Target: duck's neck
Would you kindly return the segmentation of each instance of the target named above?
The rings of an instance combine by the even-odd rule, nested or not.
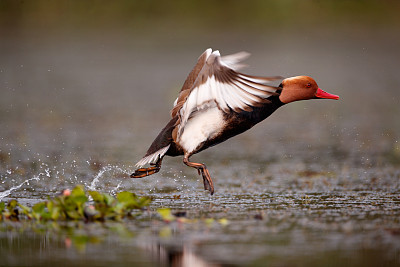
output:
[[[253,113],[252,111],[250,115],[253,123],[256,124],[262,121],[268,117],[275,111],[280,107],[284,105],[286,103],[281,102],[278,95],[275,96],[272,96],[267,99],[271,101],[259,107],[254,108]]]

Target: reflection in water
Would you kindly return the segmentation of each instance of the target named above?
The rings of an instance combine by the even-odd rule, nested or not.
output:
[[[196,267],[219,266],[220,265],[209,263],[205,260],[194,254],[192,250],[190,249],[188,245],[163,245],[160,243],[156,243],[146,247],[146,250],[151,252],[152,259],[156,260],[158,264],[162,266],[181,267],[191,266]]]
[[[211,264],[194,253],[188,244],[168,244],[156,238],[153,244],[136,246],[135,237],[130,238],[128,242],[125,237],[119,237],[108,234],[104,235],[101,224],[93,224],[86,227],[83,223],[59,224],[54,223],[46,226],[33,225],[29,226],[28,225],[22,226],[18,223],[14,223],[13,227],[8,229],[15,229],[17,232],[9,231],[0,224],[0,251],[1,265],[30,265],[55,266],[52,264],[60,264],[63,266],[85,266],[85,264],[92,264],[96,266],[110,266],[116,262],[123,264],[131,264],[135,265],[144,263],[147,266],[164,266],[179,267],[188,266],[195,267],[220,266],[217,264]],[[86,228],[83,233],[81,227]],[[40,232],[47,228],[46,232]]]

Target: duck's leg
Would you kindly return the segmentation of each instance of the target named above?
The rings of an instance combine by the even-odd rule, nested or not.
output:
[[[132,178],[141,178],[157,173],[161,168],[162,158],[161,158],[155,163],[150,163],[151,167],[152,166],[154,167],[144,168],[140,168],[136,170],[135,171],[134,173],[129,176]]]
[[[190,167],[196,168],[197,169],[199,174],[201,174],[203,178],[204,188],[204,189],[209,191],[212,196],[214,192],[213,180],[212,182],[212,180],[208,170],[205,165],[206,164],[191,162],[189,160],[190,155],[185,155],[183,159],[184,164],[185,164]]]

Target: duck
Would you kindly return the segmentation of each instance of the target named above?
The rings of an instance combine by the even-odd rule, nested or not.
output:
[[[131,174],[130,178],[142,178],[159,172],[164,156],[183,156],[183,164],[196,169],[203,179],[204,188],[212,195],[214,194],[214,185],[210,173],[205,164],[191,161],[189,157],[210,147],[214,146],[248,130],[268,117],[279,108],[285,105],[296,101],[314,99],[331,99],[338,100],[339,96],[323,91],[313,78],[305,75],[286,78],[279,76],[268,77],[248,75],[238,71],[245,66],[242,61],[248,57],[250,53],[244,52],[222,56],[219,51],[209,48],[199,56],[196,64],[187,77],[174,103],[171,113],[171,119],[161,131],[152,143],[143,158],[136,163],[137,169]],[[279,86],[271,85],[271,81],[282,80]]]

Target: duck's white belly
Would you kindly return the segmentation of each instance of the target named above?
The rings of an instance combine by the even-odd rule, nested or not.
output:
[[[180,145],[185,151],[189,153],[194,151],[200,144],[207,140],[212,138],[220,133],[224,129],[225,123],[222,111],[221,111],[216,107],[205,109],[206,110],[196,112],[193,117],[190,118],[185,125],[182,133],[178,141]]]

